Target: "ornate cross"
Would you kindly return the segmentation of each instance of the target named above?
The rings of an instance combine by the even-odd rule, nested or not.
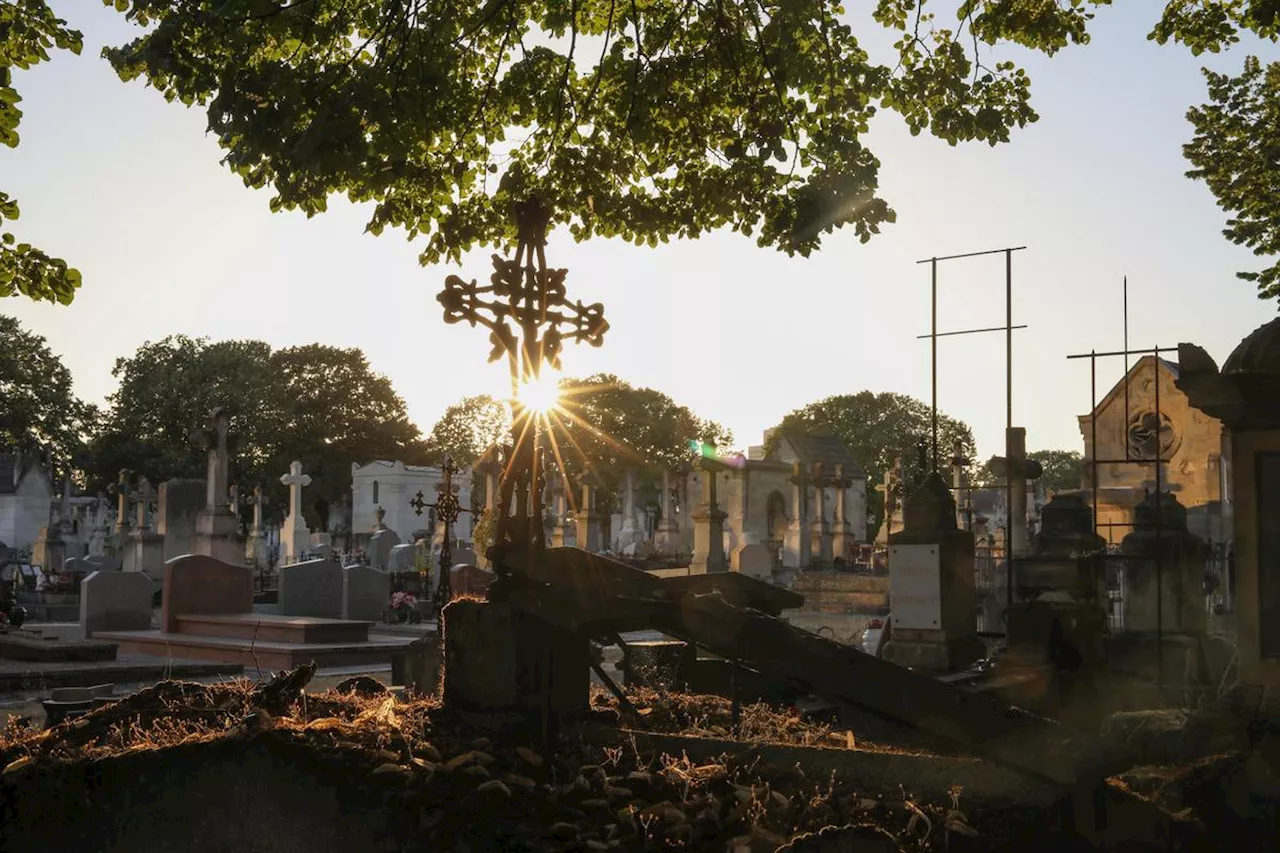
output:
[[[540,548],[545,543],[541,519],[541,475],[539,453],[540,416],[519,406],[519,384],[539,377],[543,362],[557,369],[565,339],[600,346],[609,327],[600,304],[569,303],[564,284],[568,270],[547,268],[544,249],[552,212],[537,198],[518,202],[513,209],[519,239],[513,260],[492,256],[493,272],[486,287],[450,274],[439,297],[446,323],[481,324],[490,330],[490,362],[507,357],[515,400],[512,430],[512,458],[502,475],[494,547],[498,550],[494,568],[501,579],[508,571],[499,554],[510,547]],[[513,495],[517,497],[514,515],[511,510]]]
[[[281,476],[280,482],[289,487],[290,492],[289,499],[289,519],[302,518],[302,504],[301,493],[302,487],[309,485],[312,481],[309,475],[303,474],[301,462],[296,460],[290,464],[290,473]]]
[[[438,493],[435,504],[427,504],[420,490],[409,503],[414,509],[417,516],[421,516],[424,509],[431,508],[435,510],[437,521],[445,526],[439,561],[440,567],[440,579],[435,595],[433,606],[438,618],[440,611],[452,598],[450,577],[452,556],[452,527],[463,510],[458,500],[453,482],[453,475],[460,470],[453,463],[452,457],[446,457],[441,467],[442,475],[442,482],[436,486]]]

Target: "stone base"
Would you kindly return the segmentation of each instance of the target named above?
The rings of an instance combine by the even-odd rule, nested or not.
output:
[[[965,669],[986,656],[986,647],[977,636],[950,638],[938,631],[899,631],[895,629],[892,638],[884,645],[883,658],[895,664],[912,669],[934,672],[955,671]]]
[[[456,710],[480,712],[516,712],[533,719],[546,709],[554,720],[586,710],[589,704],[589,642],[556,626],[512,609],[506,604],[460,598],[447,605],[442,612],[445,662],[441,696],[445,705]]]
[[[193,553],[212,557],[230,565],[245,565],[245,551],[243,542],[237,533],[238,521],[228,510],[220,508],[211,510],[206,508],[196,514],[196,531],[192,538]]]

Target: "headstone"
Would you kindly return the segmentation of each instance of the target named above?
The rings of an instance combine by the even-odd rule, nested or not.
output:
[[[576,527],[576,547],[595,553],[600,551],[603,545],[600,527],[601,516],[597,508],[596,493],[600,482],[593,474],[587,473],[581,479],[582,503],[575,517]]]
[[[396,546],[401,544],[400,538],[396,532],[384,526],[371,536],[367,552],[371,567],[386,571],[389,566],[391,550]]]
[[[815,462],[812,467],[811,480],[813,499],[812,506],[813,512],[809,527],[811,564],[817,566],[830,566],[832,559],[832,539],[826,515],[826,488],[828,484],[828,478],[821,462]]]
[[[158,491],[158,504],[155,523],[156,533],[163,537],[163,560],[167,561],[175,557],[193,552],[193,539],[196,528],[196,516],[204,506],[206,495],[206,484],[204,480],[194,479],[173,479],[160,484]]]
[[[342,618],[361,621],[380,621],[388,605],[391,593],[391,578],[387,572],[365,566],[351,566],[342,569]]]
[[[736,553],[738,564],[736,570],[741,573],[749,576],[765,580],[772,580],[773,558],[767,545],[756,543],[744,545]]]
[[[64,572],[68,574],[85,576],[103,569],[98,563],[87,558],[77,558],[73,557],[67,559],[64,563]]]
[[[464,545],[454,550],[452,556],[455,565],[460,564],[475,565],[476,556],[473,549]]]
[[[230,564],[206,555],[183,555],[165,563],[164,572],[161,627],[165,633],[174,633],[177,628],[177,617],[188,615],[236,614],[252,612],[253,580],[252,570],[248,566]]]
[[[270,501],[263,493],[261,487],[255,487],[250,503],[253,508],[252,524],[249,535],[246,541],[245,555],[247,563],[255,569],[265,569],[269,562],[268,552],[262,514],[263,506]]]
[[[55,524],[48,524],[41,527],[32,548],[32,563],[40,566],[47,572],[57,573],[62,571],[66,556],[65,545],[61,537],[59,525]]]
[[[655,538],[655,546],[659,554],[668,555],[676,553],[679,549],[679,539],[680,533],[674,510],[673,494],[675,490],[670,470],[664,469],[660,504],[661,510]]]
[[[791,518],[785,535],[784,550],[784,564],[789,568],[804,568],[809,566],[811,540],[807,523],[807,501],[808,477],[799,462],[794,462],[791,480],[792,486]]]
[[[244,547],[238,532],[240,524],[227,507],[229,458],[228,441],[230,422],[225,410],[219,406],[210,414],[210,428],[199,436],[207,453],[206,506],[197,513],[195,534],[192,541],[192,547],[196,554],[208,556],[229,566],[243,560]]]
[[[302,509],[302,488],[311,483],[311,477],[303,472],[301,462],[296,460],[291,462],[289,472],[280,478],[280,482],[289,488],[289,510],[280,532],[281,563],[285,564],[299,560],[308,547],[310,535]]]
[[[286,616],[306,616],[322,618],[341,618],[343,610],[343,569],[334,561],[327,559],[316,559],[281,567],[279,574],[279,614]]]
[[[129,535],[131,559],[128,563],[129,570],[142,573],[155,580],[161,579],[163,575],[163,537],[153,530],[150,509],[152,497],[150,484],[146,477],[140,477],[138,483],[138,501],[134,528]]]
[[[99,631],[143,631],[151,628],[154,583],[142,573],[111,571],[89,573],[81,584],[80,599],[80,623],[87,639]]]
[[[689,573],[711,573],[727,571],[728,564],[724,550],[724,533],[723,522],[728,515],[718,507],[717,494],[718,473],[724,466],[708,456],[701,460],[703,491],[702,501],[693,514],[694,528],[694,549]],[[712,446],[709,453],[715,453]]]
[[[402,543],[391,547],[389,551],[386,566],[388,571],[394,573],[401,573],[414,571],[416,567],[415,559],[416,555],[416,548],[413,544]]]
[[[106,571],[122,571],[122,562],[119,557],[108,555],[85,557],[85,561],[91,564],[95,570]]]

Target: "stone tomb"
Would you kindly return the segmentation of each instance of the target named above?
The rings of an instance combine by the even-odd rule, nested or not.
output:
[[[278,613],[285,616],[307,616],[327,618],[343,618],[343,569],[338,563],[327,559],[316,559],[281,567],[279,574]]]
[[[249,567],[229,564],[205,555],[184,555],[166,563],[160,631],[99,631],[94,637],[117,643],[122,651],[159,656],[223,661],[270,669],[289,668],[312,662],[321,667],[389,664],[392,654],[407,646],[412,637],[380,635],[370,637],[371,622],[299,616],[257,614],[252,612],[253,574]]]

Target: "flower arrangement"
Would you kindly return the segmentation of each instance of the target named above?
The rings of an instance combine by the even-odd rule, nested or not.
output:
[[[417,603],[417,597],[411,593],[404,591],[396,591],[391,597],[389,606],[392,611],[410,610],[415,608]]]

